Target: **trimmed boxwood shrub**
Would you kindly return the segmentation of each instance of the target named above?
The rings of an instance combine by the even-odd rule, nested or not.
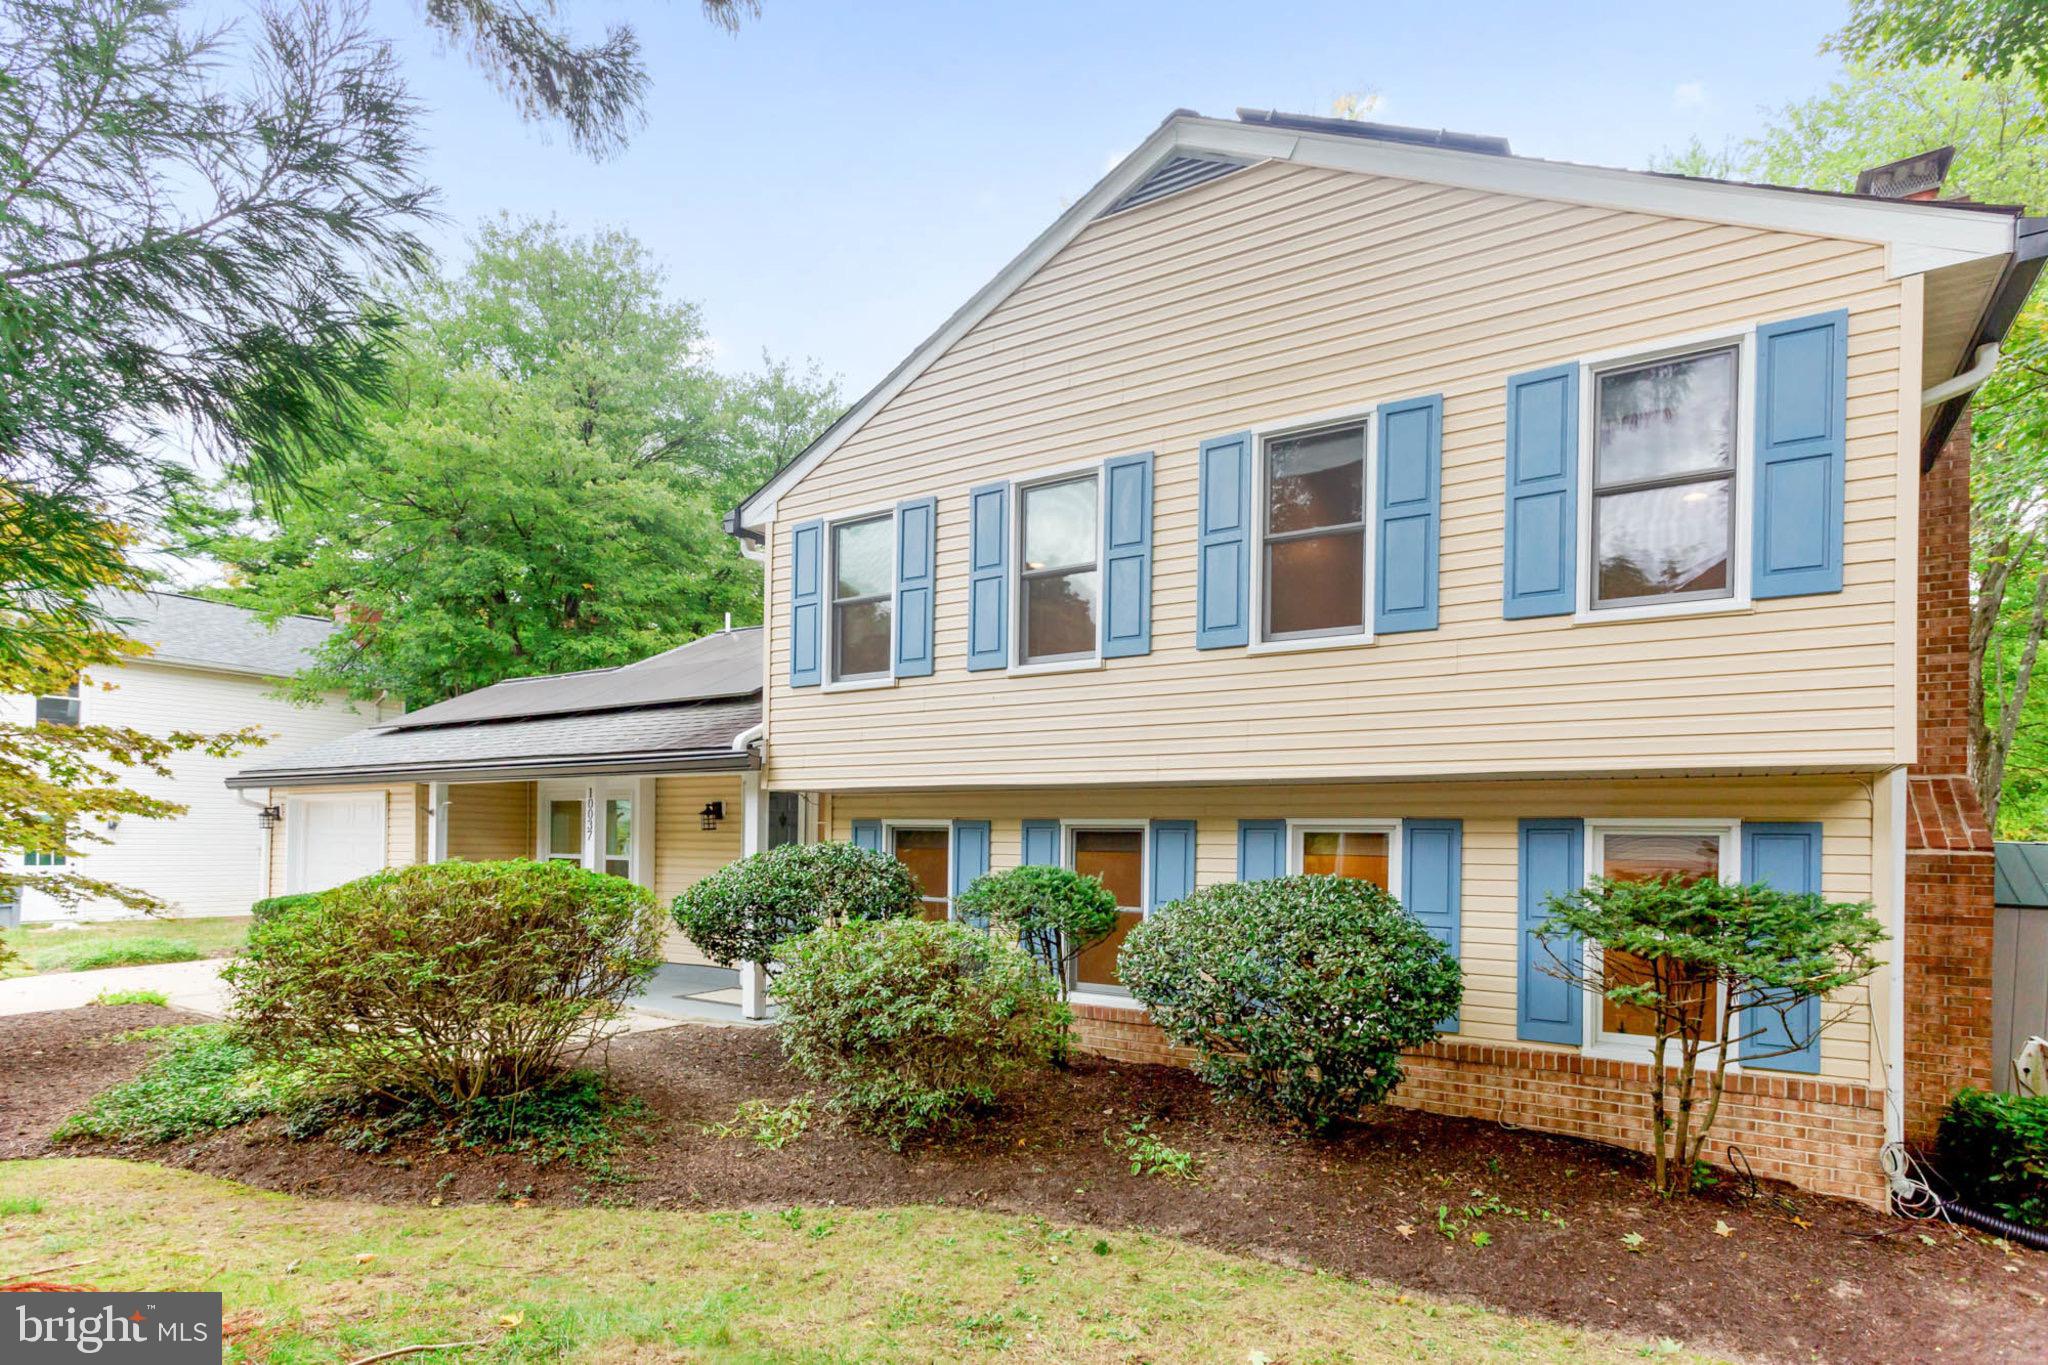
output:
[[[1938,1126],[1935,1156],[1940,1175],[1953,1185],[1959,1202],[2031,1226],[2048,1230],[2048,1096],[2031,1097],[1966,1089],[1955,1095]]]
[[[727,968],[743,961],[768,962],[781,940],[852,920],[878,920],[918,915],[922,902],[909,870],[892,856],[843,842],[804,845],[783,845],[726,865],[686,889],[671,905],[676,925],[712,960]]]
[[[793,1067],[834,1091],[833,1103],[855,1121],[900,1147],[907,1138],[956,1131],[1026,1071],[1047,1062],[1064,1037],[1070,1017],[1049,975],[1030,956],[965,925],[900,918],[887,921],[852,921],[789,940],[777,950],[783,967],[772,988],[780,1010],[780,1040]]]
[[[631,882],[561,862],[454,862],[383,871],[320,894],[311,903],[254,925],[247,950],[222,973],[235,988],[234,1027],[261,1060],[295,1068],[316,1090],[457,1107],[484,1097],[521,1094],[550,1081],[591,1046],[599,1028],[655,971],[664,924],[653,895]]]
[[[1317,1131],[1382,1101],[1400,1079],[1400,1052],[1435,1039],[1439,1022],[1456,1011],[1461,997],[1461,968],[1436,939],[1383,890],[1365,881],[1324,876],[1300,876],[1204,888],[1151,914],[1124,939],[1118,975],[1173,1044],[1195,1050],[1197,1073],[1220,1091]]]
[[[320,893],[309,892],[287,894],[260,899],[253,904],[251,912],[255,920],[260,923],[314,902]]]
[[[956,911],[964,918],[983,921],[1013,936],[1020,945],[1048,968],[1064,988],[1068,964],[1113,933],[1119,920],[1116,898],[1097,878],[1056,866],[1022,866],[980,876],[955,900]]]

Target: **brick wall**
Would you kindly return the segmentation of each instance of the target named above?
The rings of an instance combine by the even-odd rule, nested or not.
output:
[[[1909,1143],[1927,1144],[1949,1095],[1964,1085],[1987,1086],[1991,1077],[1991,991],[1994,911],[1992,834],[1969,777],[1969,496],[1970,428],[1967,413],[1920,484],[1917,638],[1918,757],[1908,776],[1904,967],[1905,1134]]]
[[[1443,1114],[1507,1123],[1643,1151],[1649,1149],[1649,1067],[1559,1051],[1443,1041],[1407,1056],[1404,1077],[1391,1102]],[[1880,1093],[1867,1087],[1760,1073],[1743,1073],[1731,1077],[1707,1155],[1715,1165],[1731,1166],[1728,1146],[1735,1145],[1754,1174],[1820,1193],[1883,1206],[1885,1189],[1876,1158],[1885,1136]],[[1077,1004],[1076,1046],[1123,1061],[1185,1065],[1190,1054],[1170,1046],[1139,1009]]]

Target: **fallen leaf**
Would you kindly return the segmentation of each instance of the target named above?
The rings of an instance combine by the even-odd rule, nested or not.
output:
[[[1395,1230],[1403,1239],[1413,1237],[1416,1228],[1411,1224],[1403,1222],[1397,1225]]]
[[[298,1259],[293,1259],[286,1264],[283,1269],[283,1273],[288,1274],[296,1273],[302,1262]]]
[[[531,1200],[523,1197],[512,1200],[511,1205],[512,1209],[524,1209],[531,1206]]]
[[[1794,1214],[1790,1220],[1794,1225],[1803,1229],[1811,1228],[1813,1225],[1810,1221]]]
[[[1645,1239],[1642,1234],[1632,1231],[1623,1235],[1622,1240],[1627,1249],[1633,1252],[1639,1252],[1645,1243]]]
[[[1725,1237],[1731,1236],[1734,1230],[1725,1220],[1717,1220],[1714,1231],[1718,1236]]]
[[[441,1196],[436,1195],[430,1199],[430,1207],[442,1207],[443,1201]]]
[[[523,1322],[523,1313],[517,1312],[513,1312],[500,1315],[498,1319],[498,1325],[509,1328],[518,1328]]]
[[[366,1264],[370,1262],[374,1259],[374,1253],[364,1252],[356,1254],[355,1258],[356,1264]]]

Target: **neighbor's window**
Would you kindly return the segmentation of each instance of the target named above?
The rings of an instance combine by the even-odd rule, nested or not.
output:
[[[577,862],[582,862],[583,801],[578,799],[553,799],[548,802],[547,831],[548,838],[545,856],[547,860]]]
[[[65,693],[37,696],[34,716],[37,722],[60,726],[77,727],[80,723],[80,686],[75,681]]]
[[[848,680],[889,676],[891,669],[891,615],[893,535],[888,515],[833,526],[832,530],[833,622],[833,679]]]
[[[918,889],[923,919],[942,922],[949,918],[949,831],[944,828],[906,828],[894,828],[891,833],[892,852],[909,872]]]
[[[1598,373],[1591,526],[1594,565],[1593,606],[1600,607],[1725,597],[1731,594],[1737,430],[1738,349],[1732,346]]]
[[[1020,659],[1027,664],[1093,657],[1097,650],[1098,547],[1097,480],[1093,474],[1024,488],[1021,497]]]
[[[631,857],[633,833],[633,804],[630,798],[613,797],[606,800],[604,810],[604,871],[610,875],[626,878],[631,878]]]
[[[1363,424],[1270,439],[1264,446],[1264,488],[1263,637],[1270,640],[1362,633],[1365,623],[1365,474],[1366,438]]]
[[[1298,831],[1300,872],[1305,875],[1328,875],[1369,881],[1384,890],[1390,890],[1390,836],[1387,832],[1345,829],[1307,829]]]
[[[1601,839],[1602,871],[1607,877],[1627,881],[1645,881],[1668,876],[1690,881],[1721,877],[1723,835],[1717,832],[1607,831]],[[1652,1010],[1602,998],[1599,1030],[1603,1036],[1647,1039],[1655,1037],[1655,1019]],[[1604,958],[1609,985],[1632,984],[1649,980],[1649,962],[1636,955],[1611,951]],[[1703,982],[1697,988],[1705,1024],[1701,1035],[1708,1040],[1719,1039],[1720,1000],[1717,987]]]
[[[1143,916],[1143,829],[1078,829],[1071,831],[1071,865],[1075,872],[1096,877],[1115,896],[1118,907],[1117,926],[1110,936],[1081,954],[1074,968],[1077,985],[1120,988],[1116,965],[1124,938]]]

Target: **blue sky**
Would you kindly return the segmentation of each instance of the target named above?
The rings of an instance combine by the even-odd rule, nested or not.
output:
[[[1766,111],[1819,90],[1839,66],[1816,49],[1847,7],[1832,0],[1717,0],[1710,4],[1447,0],[1430,3],[1146,2],[773,0],[733,38],[703,20],[693,0],[653,6],[578,0],[567,7],[586,24],[630,16],[639,29],[653,78],[648,124],[626,154],[596,165],[518,117],[457,54],[443,52],[418,24],[412,0],[374,0],[373,17],[397,42],[414,93],[429,106],[427,176],[443,190],[437,247],[458,260],[474,227],[500,211],[631,230],[667,265],[672,292],[701,304],[721,368],[750,369],[762,351],[817,362],[858,394],[884,373],[1176,106],[1227,117],[1239,105],[1322,113],[1344,92],[1377,91],[1381,120],[1508,136],[1518,153],[1631,166],[1696,134],[1712,145],[1756,131]]]

